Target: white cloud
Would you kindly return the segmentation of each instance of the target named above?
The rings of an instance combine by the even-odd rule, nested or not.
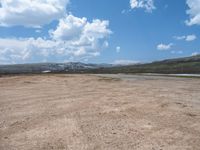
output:
[[[191,17],[190,18],[189,20],[186,20],[186,24],[189,26],[196,25],[200,25],[200,0],[187,0],[186,2],[189,8],[189,10],[187,10],[187,14]]]
[[[147,13],[148,12],[151,12],[155,9],[157,8],[154,6],[154,0],[130,0],[130,5],[132,9],[141,8],[145,9]]]
[[[138,64],[139,62],[140,61],[128,60],[116,60],[116,62],[115,60],[113,64],[118,65],[127,65]]]
[[[0,42],[0,63],[6,64],[15,63],[20,63],[37,62],[38,60],[41,62],[49,57],[49,58],[54,55],[59,55],[60,53],[60,49],[56,49],[54,48],[59,47],[59,43],[53,41],[41,39],[41,38],[36,39],[32,38],[24,39],[2,39],[1,37]]]
[[[186,39],[184,40],[188,41],[192,41],[196,40],[197,36],[196,38],[196,35],[190,35],[186,36]]]
[[[117,46],[116,48],[116,52],[119,53],[120,53],[121,49],[121,47]]]
[[[71,14],[67,15],[66,12],[66,6],[69,2],[69,0],[25,0],[17,0],[19,1],[11,0],[0,0],[1,5],[0,10],[0,25],[6,26],[10,26],[21,25],[28,27],[41,27],[42,25],[50,23],[53,20],[58,20],[59,22],[56,28],[49,31],[50,35],[48,39],[39,37],[37,38],[0,38],[0,63],[22,63],[50,61],[55,61],[62,62],[67,60],[74,61],[78,61],[87,60],[91,57],[95,57],[100,55],[101,50],[109,46],[107,39],[112,32],[109,28],[109,21],[96,19],[88,22],[87,18],[79,18],[72,15]],[[42,31],[37,29],[36,28],[35,32],[39,33]]]
[[[94,20],[90,23],[91,22],[87,21],[87,18],[79,18],[72,15],[69,15],[64,18],[60,19],[59,23],[55,31],[50,31],[51,37],[56,40],[64,40],[66,41],[73,40],[80,43],[89,43],[94,42],[100,39],[102,39],[106,37],[112,33],[107,27],[109,26],[109,21],[105,20],[102,21],[98,19]]]
[[[180,51],[171,51],[172,54],[183,54],[183,51],[179,50]]]
[[[186,36],[174,36],[174,39],[179,40],[185,40],[186,38]]]
[[[59,40],[58,41],[54,40],[46,40],[41,38],[33,39],[35,38],[31,38],[7,39],[9,38],[5,39],[0,38],[0,62],[1,64],[22,63],[28,63],[45,62],[43,61],[52,62],[63,62],[67,60],[74,61],[80,61],[91,58],[91,57],[95,57],[100,55],[100,49],[93,49],[93,48],[89,46],[81,45],[78,46],[71,42],[66,42]]]
[[[193,35],[181,36],[175,36],[174,38],[177,40],[184,40],[188,42],[193,41],[197,39],[196,35],[192,34]]]
[[[80,38],[81,33],[82,35],[83,30],[87,23],[87,19],[85,18],[81,18],[75,17],[72,15],[68,15],[70,16],[65,16],[65,18],[60,19],[59,23],[56,30],[54,31],[50,31],[51,35],[54,39],[65,40],[71,40]]]
[[[74,43],[70,41],[69,42],[58,40],[47,40],[40,38],[35,39],[33,38],[26,38],[12,39],[6,38],[8,39],[2,39],[1,37],[0,42],[0,63],[2,64],[19,63],[28,63],[45,62],[43,61],[52,62],[63,62],[67,60],[74,61],[80,61],[91,58],[92,57],[96,57],[100,55],[101,47],[93,47],[93,43],[88,44],[90,45],[77,45]]]
[[[36,38],[5,38],[7,39],[0,38],[0,63],[22,63],[50,61],[50,62],[55,61],[62,62],[67,60],[76,61],[88,60],[89,58],[99,56],[101,50],[109,45],[107,41],[108,36],[112,33],[110,29],[108,29],[109,23],[108,21],[94,20],[90,23],[86,18],[78,18],[74,16],[70,15],[65,18],[60,20],[60,22],[55,30],[56,31],[51,30],[51,35],[52,39]]]
[[[40,27],[53,21],[53,20],[57,20],[62,17],[66,14],[66,7],[69,2],[69,0],[1,0],[0,3],[1,3],[0,12],[0,25],[3,26],[11,26],[20,25],[28,27]]]
[[[157,45],[157,49],[160,50],[167,50],[171,49],[171,48],[173,45],[173,43],[169,43],[171,44],[161,44]]]
[[[193,52],[191,56],[195,56],[200,54],[199,52]]]
[[[52,39],[57,40],[64,41],[69,45],[71,45],[75,50],[77,47],[76,55],[82,55],[87,53],[87,51],[99,51],[103,48],[107,48],[109,44],[106,40],[106,39],[112,32],[108,27],[110,22],[106,20],[102,20],[104,21],[97,19],[90,22],[86,19],[88,18],[79,18],[72,15],[69,15],[64,18],[60,19],[59,23],[57,27],[53,32],[51,29],[50,34],[52,38]],[[94,56],[98,56],[100,54],[98,53],[94,53]]]

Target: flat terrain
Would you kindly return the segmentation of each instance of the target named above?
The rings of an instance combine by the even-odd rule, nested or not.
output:
[[[196,78],[157,77],[149,76],[115,75],[35,75],[33,76],[24,76],[0,77],[0,150],[46,150],[54,149],[59,150],[65,149],[68,150],[165,150],[199,150],[200,146],[200,79]]]

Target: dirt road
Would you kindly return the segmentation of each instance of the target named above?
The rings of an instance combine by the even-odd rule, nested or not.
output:
[[[102,77],[91,75],[38,75],[34,76],[24,76],[0,77],[0,150],[44,150],[48,150],[52,149],[59,150],[148,150],[199,150],[200,146],[200,79],[179,78],[167,77],[146,77],[142,76],[122,77]]]

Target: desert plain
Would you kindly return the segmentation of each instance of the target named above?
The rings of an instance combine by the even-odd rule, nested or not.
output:
[[[34,75],[4,76],[0,77],[0,150],[49,150],[53,149],[58,150],[200,150],[200,78],[167,77],[136,75],[96,75],[84,74],[80,75],[50,74],[45,75]]]

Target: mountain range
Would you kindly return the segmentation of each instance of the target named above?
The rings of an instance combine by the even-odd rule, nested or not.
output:
[[[78,62],[58,63],[48,63],[28,64],[5,65],[0,65],[0,74],[22,74],[43,73],[157,73],[172,74],[176,73],[177,74],[189,73],[195,74],[199,74],[200,72],[200,55],[196,55],[196,56],[187,57],[183,58],[169,59],[161,61],[157,61],[149,63],[143,64],[122,65],[102,64],[87,64]]]

